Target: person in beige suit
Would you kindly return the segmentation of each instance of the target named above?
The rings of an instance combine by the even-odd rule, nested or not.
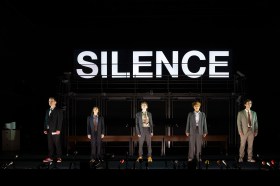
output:
[[[256,162],[253,158],[253,142],[258,133],[258,126],[257,113],[251,110],[252,105],[252,101],[250,99],[246,99],[244,102],[245,109],[238,112],[237,120],[237,124],[238,130],[240,137],[239,159],[239,162],[243,162],[243,160],[245,152],[245,147],[247,141],[248,144],[247,150],[248,156],[247,162]]]

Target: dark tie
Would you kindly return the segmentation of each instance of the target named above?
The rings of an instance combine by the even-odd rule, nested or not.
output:
[[[93,125],[94,123],[94,131],[97,131],[97,116],[94,116]]]
[[[52,111],[52,109],[50,109],[49,113],[49,117]]]
[[[252,127],[251,121],[250,112],[248,110],[248,123],[249,127]]]

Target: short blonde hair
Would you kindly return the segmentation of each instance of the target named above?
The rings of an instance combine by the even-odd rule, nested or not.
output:
[[[200,106],[201,106],[201,102],[197,101],[194,101],[192,104],[193,107],[197,105]]]

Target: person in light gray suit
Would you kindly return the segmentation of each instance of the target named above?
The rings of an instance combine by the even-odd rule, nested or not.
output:
[[[198,161],[202,161],[201,157],[202,141],[202,137],[206,137],[208,133],[207,126],[206,117],[205,113],[200,111],[201,104],[198,100],[192,103],[194,110],[194,111],[189,113],[188,115],[186,127],[186,131],[185,132],[187,137],[191,137],[189,139],[189,146],[188,161],[192,161],[195,155]]]
[[[244,102],[245,109],[238,112],[237,119],[237,124],[238,130],[240,137],[239,159],[239,162],[243,162],[243,160],[245,152],[245,148],[246,142],[248,142],[247,153],[248,153],[248,157],[247,161],[250,162],[256,162],[253,158],[253,142],[258,133],[258,123],[257,116],[256,112],[255,112],[251,110],[252,102],[250,99],[246,99]]]

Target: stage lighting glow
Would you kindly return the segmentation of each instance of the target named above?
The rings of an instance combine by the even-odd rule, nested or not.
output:
[[[222,162],[227,168],[227,164],[225,160],[222,160]]]
[[[180,168],[179,167],[179,161],[178,160],[174,160],[174,164],[173,168],[176,169]]]
[[[210,162],[209,160],[205,160],[205,163],[204,161],[206,169],[208,169]]]

